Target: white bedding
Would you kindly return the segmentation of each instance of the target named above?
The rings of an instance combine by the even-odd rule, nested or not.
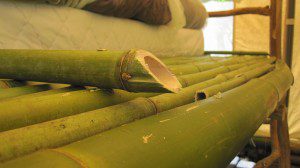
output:
[[[152,52],[157,55],[164,55],[168,56],[179,55],[199,55],[203,54],[204,43],[202,30],[183,29],[179,27],[185,25],[183,18],[183,12],[178,0],[169,0],[173,2],[170,6],[173,18],[170,24],[163,26],[152,26],[136,21],[127,19],[123,19],[105,16],[78,9],[48,5],[41,2],[27,0],[22,2],[14,0],[0,0],[0,48],[21,49],[62,49],[85,50],[105,49],[114,50],[125,50],[135,48],[141,48]]]

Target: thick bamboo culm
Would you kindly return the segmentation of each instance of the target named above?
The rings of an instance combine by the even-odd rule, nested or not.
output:
[[[1,100],[5,99],[19,96],[23,95],[30,94],[38,92],[45,91],[51,89],[50,85],[46,84],[41,84],[43,85],[39,85],[25,86],[17,87],[1,90],[0,91],[0,100]]]
[[[134,92],[178,92],[181,87],[175,76],[170,72],[162,62],[150,53],[142,50],[120,51],[66,51],[44,50],[10,50],[2,49],[0,52],[0,78],[35,81],[71,84],[81,86],[95,86],[101,88],[110,88],[121,89]]]
[[[119,90],[105,91],[97,89],[90,89],[86,90],[72,91],[73,88],[70,88],[68,92],[59,93],[55,94],[39,95],[29,97],[12,99],[7,100],[0,103],[0,132],[18,128],[42,122],[64,117],[77,114],[84,112],[89,111],[124,102],[140,97],[148,97],[153,96],[158,94],[156,93],[130,93],[126,91]],[[15,108],[16,103],[19,108]]]
[[[25,82],[18,81],[12,80],[0,80],[0,90],[14,87],[24,86],[25,84]]]
[[[32,167],[54,167],[62,164],[65,168],[82,167],[139,167],[142,165],[145,167],[226,167],[248,141],[263,122],[275,109],[281,97],[280,93],[286,92],[292,83],[293,78],[291,73],[286,65],[282,63],[278,63],[275,70],[260,78],[256,78],[243,85],[225,93],[221,99],[216,99],[212,97],[206,100],[190,104],[170,110],[160,114],[119,127],[103,133],[71,144],[60,148],[45,150],[40,151],[2,164],[3,167],[21,167],[25,164]],[[135,105],[135,107],[141,107],[140,103]]]
[[[160,112],[193,102],[195,93],[198,90],[233,78],[238,74],[254,69],[269,63],[258,63],[245,67],[217,76],[213,79],[182,89],[179,93],[174,94],[170,93],[148,98],[138,98],[128,102],[88,112],[42,123],[0,133],[0,144],[1,142],[0,150],[1,160],[3,161],[18,156],[33,152],[39,149],[58,147],[69,143],[77,141],[115,127],[131,122],[135,120],[159,113]],[[18,141],[12,141],[12,139],[18,139]]]

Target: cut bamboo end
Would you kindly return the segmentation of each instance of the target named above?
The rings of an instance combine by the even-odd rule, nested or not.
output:
[[[206,99],[208,97],[206,93],[202,91],[197,91],[195,95],[195,101],[200,101]]]
[[[123,83],[127,83],[126,86],[130,85],[135,87],[135,89],[128,89],[131,90],[139,91],[139,87],[143,87],[143,92],[144,91],[159,92],[173,92],[177,93],[181,90],[182,86],[179,81],[173,73],[168,69],[166,65],[151,53],[147,51],[143,50],[132,50],[130,55],[134,55],[134,58],[136,61],[131,62],[137,66],[136,63],[140,64],[144,70],[143,74],[136,74],[136,76],[131,76],[129,71],[128,75],[129,73],[130,78],[127,80],[122,77]],[[130,68],[127,69],[130,71]],[[144,89],[148,89],[149,90],[144,90]],[[128,65],[126,66],[130,66],[132,65]],[[124,74],[124,72],[121,73]]]

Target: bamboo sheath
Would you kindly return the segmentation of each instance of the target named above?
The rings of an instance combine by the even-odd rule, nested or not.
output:
[[[181,87],[178,81],[166,67],[163,63],[150,53],[142,50],[118,51],[74,51],[38,50],[10,50],[2,49],[0,52],[0,77],[3,78],[34,81],[71,84],[81,86],[95,86],[101,88],[110,88],[121,89],[134,92],[178,92]]]
[[[0,80],[0,90],[8,88],[23,86],[26,84],[23,82],[12,80]]]
[[[0,133],[0,145],[0,160],[4,161],[12,158],[18,156],[33,152],[39,149],[51,148],[60,146],[77,141],[104,131],[133,121],[151,115],[183,105],[193,102],[195,93],[199,89],[211,86],[220,82],[228,80],[245,71],[248,71],[256,67],[264,65],[266,63],[258,63],[234,71],[219,75],[213,79],[182,89],[183,90],[176,94],[169,93],[149,98],[138,98],[128,102],[88,112],[42,123],[29,126]]]
[[[47,90],[51,89],[51,87],[47,84],[43,84],[41,85],[25,86],[17,87],[6,89],[0,90],[0,100],[1,100],[5,99],[19,96],[23,95],[30,94]]]
[[[218,93],[222,93],[232,89],[241,85],[247,82],[253,78],[256,78],[271,71],[274,67],[273,65],[266,65],[264,66],[256,68],[254,71],[251,71],[240,74],[234,78],[228,81],[220,83],[196,92],[196,100],[202,100],[218,94]]]
[[[212,97],[206,100],[182,106],[148,118],[131,123],[71,144],[60,148],[55,149],[43,150],[2,164],[3,167],[10,167],[14,168],[26,166],[31,167],[53,167],[63,165],[64,168],[73,167],[139,167],[142,165],[145,167],[226,167],[248,141],[263,122],[275,109],[280,97],[278,93],[282,93],[288,89],[292,83],[292,75],[285,64],[276,65],[276,69],[261,78],[256,78],[241,86],[224,93],[223,98],[218,98]],[[145,108],[141,107],[140,112],[145,112]],[[281,75],[285,70],[289,74]],[[278,82],[278,76],[280,80],[286,82]],[[139,108],[141,104],[134,105]]]

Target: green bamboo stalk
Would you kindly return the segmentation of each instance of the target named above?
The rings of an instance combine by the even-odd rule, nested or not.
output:
[[[15,100],[20,99],[28,99],[34,97],[44,96],[57,94],[62,93],[70,92],[74,91],[83,90],[85,89],[85,87],[75,86],[61,87],[63,88],[51,89],[53,88],[50,84],[51,88],[50,90],[49,90],[33,93],[20,96],[11,98],[11,99],[5,99],[1,102],[0,103],[2,103],[4,101],[11,101],[12,98],[13,99]]]
[[[213,79],[182,89],[180,92],[175,94],[171,93],[160,95],[149,98],[140,98],[124,103],[84,113],[50,121],[4,132],[0,134],[0,146],[0,160],[3,161],[18,156],[33,152],[40,149],[53,148],[77,141],[104,131],[133,121],[151,115],[183,105],[193,102],[195,93],[197,90],[228,80],[245,71],[248,71],[256,67],[264,65],[262,63],[244,67],[240,69],[227,73],[219,75]]]
[[[242,56],[246,55],[261,56],[267,56],[270,54],[266,52],[258,52],[260,51],[256,52],[240,51],[205,51],[204,54],[210,54],[208,55],[215,54],[223,54],[238,55],[242,55]]]
[[[48,93],[43,95],[36,95],[29,97],[22,98],[12,99],[6,101],[0,102],[0,132],[18,128],[51,120],[64,117],[81,113],[117,104],[131,100],[138,97],[148,97],[153,96],[158,94],[156,93],[131,93],[121,90],[105,91],[97,89],[90,89],[86,90],[72,91],[70,87],[69,92],[58,93],[58,91],[51,91],[52,94]],[[18,104],[18,108],[14,107]],[[62,89],[58,90],[61,92]]]
[[[24,166],[24,164],[33,167],[53,167],[62,166],[66,168],[81,167],[226,167],[248,141],[263,122],[275,109],[279,100],[278,94],[289,88],[292,83],[291,72],[280,77],[280,81],[291,81],[278,84],[277,77],[280,70],[269,73],[267,78],[253,79],[249,82],[243,85],[225,93],[222,98],[217,100],[213,97],[203,101],[190,104],[141,120],[123,126],[60,148],[40,151],[5,163],[1,166],[15,168]],[[141,107],[141,104],[136,104],[137,109]],[[273,82],[277,83],[277,87],[274,87]],[[145,111],[143,106],[139,111]],[[122,111],[127,114],[130,111]]]
[[[44,50],[12,50],[2,49],[0,52],[0,77],[4,78],[35,81],[46,82],[71,84],[81,86],[94,86],[102,88],[110,88],[121,89],[134,92],[138,92],[142,91],[149,92],[178,92],[181,87],[175,76],[169,71],[163,63],[150,53],[142,50],[120,51],[66,51]]]
[[[289,67],[282,61],[277,61],[277,63],[274,71],[260,78],[262,80],[264,80],[268,82],[274,86],[278,92],[278,99],[281,100],[284,96],[288,90],[289,88],[284,87],[285,85],[289,85],[294,82],[294,78],[292,73],[290,71]],[[285,78],[285,80],[282,80],[282,76],[286,77]]]
[[[15,87],[24,86],[25,84],[26,83],[19,81],[11,80],[7,79],[9,80],[0,80],[0,89],[5,89]]]
[[[197,83],[205,81],[215,77],[218,74],[228,72],[230,71],[230,67],[229,69],[228,66],[223,66],[216,68],[202,72],[191,74],[184,75],[180,76],[177,77],[183,88],[190,86]]]
[[[240,69],[221,74],[219,74],[214,78],[191,86],[183,89],[182,91],[176,94],[163,94],[153,97],[149,98],[156,106],[157,112],[160,112],[168,110],[177,107],[193,102],[195,98],[195,92],[199,90],[204,89],[209,87],[229,80],[234,78],[238,75],[262,66],[263,66],[269,63],[267,63],[261,62],[263,63],[258,63],[240,68]]]
[[[6,99],[9,98],[21,96],[23,95],[30,94],[47,90],[51,89],[51,88],[48,84],[45,84],[41,85],[25,86],[12,88],[0,90],[0,100]]]
[[[130,100],[140,96],[148,97],[156,95],[152,93],[146,94],[130,94],[124,91],[117,91],[113,94],[109,94],[108,92],[92,93],[88,91],[81,91],[70,93],[39,97],[43,95],[49,95],[52,93],[60,93],[65,90],[70,92],[73,87],[70,87],[70,89],[60,89],[47,91],[34,94],[30,97],[14,99],[0,103],[0,131],[6,131],[10,129],[13,129],[42,122],[72,115],[96,109]],[[210,79],[214,77],[219,73],[223,72],[227,72],[231,70],[230,66],[221,68],[221,72],[218,68],[216,71],[206,71],[195,75],[199,75],[196,79],[194,74],[188,78],[187,75],[184,79],[188,81],[203,81],[206,79]],[[80,107],[74,108],[76,107],[70,108],[71,104],[75,104]],[[14,108],[13,104],[18,104],[18,108]],[[188,87],[194,83],[186,83]],[[1,122],[1,119],[7,121],[5,122]],[[101,99],[102,103],[97,102]],[[79,100],[79,104],[74,102],[78,102]],[[8,114],[7,111],[11,111]]]
[[[200,63],[207,62],[213,62],[225,59],[227,58],[217,57],[205,56],[191,57],[185,56],[187,57],[169,57],[163,58],[165,57],[160,57],[161,61],[167,65],[169,66],[172,65],[180,65],[188,63],[193,63],[198,62],[198,63],[202,62]]]
[[[218,74],[220,74],[235,70],[247,66],[252,66],[256,63],[254,62],[247,62],[249,63],[237,64],[231,65],[218,67],[213,69],[197,73],[184,75],[178,76],[178,79],[181,84],[183,88],[199,83],[210,79],[215,77]],[[262,62],[264,63],[271,63],[270,59],[266,61]]]
[[[209,62],[191,63],[183,65],[179,65],[169,66],[170,71],[176,75],[183,75],[201,72],[204,71],[211,69],[216,68],[223,65],[231,65],[236,64],[250,62],[252,61],[265,60],[269,58],[261,57],[232,57],[225,60]],[[274,60],[274,58],[271,58],[269,59]]]
[[[267,63],[267,65],[260,67],[257,68],[251,71],[250,71],[240,74],[234,78],[228,81],[217,84],[207,88],[201,90],[196,92],[196,100],[201,100],[206,99],[210,97],[219,94],[217,93],[222,93],[232,89],[241,85],[247,82],[253,78],[256,78],[265,74],[274,69],[274,66],[272,65],[268,65]]]

